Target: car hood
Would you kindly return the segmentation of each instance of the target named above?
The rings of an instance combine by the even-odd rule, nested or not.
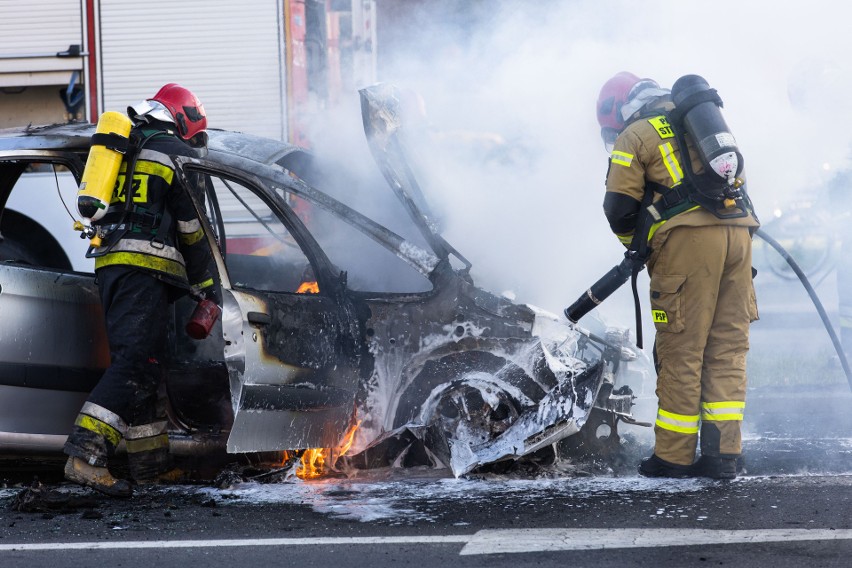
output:
[[[404,95],[396,85],[380,83],[360,90],[362,118],[365,133],[370,150],[382,173],[413,222],[438,258],[444,260],[451,254],[461,261],[469,269],[471,264],[442,237],[439,231],[435,216],[432,212],[409,163],[407,156],[410,151],[406,148],[402,135],[404,126],[402,102]]]

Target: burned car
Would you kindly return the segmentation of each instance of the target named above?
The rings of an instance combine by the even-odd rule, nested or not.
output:
[[[222,316],[207,339],[193,340],[182,330],[195,304],[189,297],[174,302],[162,392],[173,453],[193,456],[252,455],[326,448],[332,465],[343,452],[356,467],[374,467],[423,461],[461,475],[483,465],[535,455],[563,439],[582,440],[587,446],[614,442],[619,421],[632,422],[633,393],[627,383],[636,354],[624,333],[593,322],[594,329],[582,330],[548,313],[487,292],[473,284],[469,262],[440,235],[405,157],[394,91],[380,85],[361,91],[363,118],[369,146],[389,187],[377,188],[403,209],[410,236],[404,237],[331,196],[327,189],[346,180],[322,170],[312,154],[286,143],[234,132],[211,130],[208,154],[202,158],[172,157],[182,184],[203,175],[204,188],[190,190],[205,231],[221,287]],[[16,200],[45,208],[50,202],[72,204],[95,127],[76,123],[0,131],[0,243],[0,456],[58,455],[80,407],[110,361],[93,269],[85,266],[84,245],[72,230],[72,215],[46,228],[8,205]]]

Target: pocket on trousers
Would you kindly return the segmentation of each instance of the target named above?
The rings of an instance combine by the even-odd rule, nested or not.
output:
[[[654,274],[651,279],[650,288],[652,316],[656,330],[659,332],[680,333],[684,328],[682,289],[687,277],[683,275],[672,275]]]
[[[759,320],[759,314],[757,305],[756,294],[755,289],[753,283],[751,283],[748,302],[748,307],[749,321],[752,322]]]

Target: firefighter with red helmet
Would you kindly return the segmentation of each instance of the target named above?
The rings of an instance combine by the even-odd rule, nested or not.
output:
[[[64,449],[69,456],[65,469],[65,478],[113,496],[131,496],[131,481],[114,477],[107,467],[118,443],[124,439],[131,477],[138,483],[157,478],[171,469],[166,422],[157,412],[157,392],[169,318],[169,303],[187,292],[219,302],[211,269],[210,251],[188,191],[203,191],[202,179],[191,180],[196,187],[187,188],[179,181],[171,156],[201,157],[205,151],[207,119],[202,103],[191,91],[173,82],[162,87],[153,97],[127,109],[133,124],[129,147],[123,159],[106,214],[95,223],[102,240],[90,247],[88,256],[93,256],[110,349],[111,363],[79,412]]]
[[[736,477],[736,461],[741,453],[741,428],[746,396],[746,361],[750,322],[757,318],[751,261],[751,233],[758,224],[750,203],[735,187],[741,180],[724,185],[729,196],[713,207],[695,188],[707,169],[690,137],[676,135],[672,91],[660,87],[656,82],[622,71],[603,84],[597,103],[597,118],[610,155],[603,208],[611,229],[625,246],[635,247],[637,243],[646,247],[652,314],[656,331],[654,350],[659,405],[655,423],[655,445],[653,454],[640,462],[639,473],[651,477],[681,477],[704,476],[725,480]],[[691,103],[711,101],[712,95],[701,91]],[[695,459],[700,440],[700,458]]]

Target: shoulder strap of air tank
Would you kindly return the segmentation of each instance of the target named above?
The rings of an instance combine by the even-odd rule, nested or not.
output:
[[[110,149],[123,154],[127,152],[130,145],[129,139],[116,133],[96,133],[91,136],[91,145],[102,145]]]
[[[128,140],[128,148],[125,157],[127,164],[124,183],[125,209],[123,209],[127,212],[131,211],[133,207],[131,191],[133,177],[135,173],[137,159],[143,147],[152,139],[160,135],[167,134],[158,130],[146,132],[141,126],[134,126],[131,130]]]
[[[130,134],[128,138],[129,144],[127,152],[125,156],[126,165],[124,183],[125,213],[131,212],[132,204],[132,182],[135,172],[135,168],[138,155],[144,142],[144,138],[139,127],[134,126],[131,130]]]
[[[696,187],[698,182],[698,177],[692,167],[692,158],[689,152],[685,137],[685,127],[683,123],[684,110],[678,111],[677,106],[675,109],[663,112],[674,134],[681,156],[681,165],[685,175],[685,178],[682,183],[688,183],[692,185],[692,189]],[[690,194],[695,194],[695,191],[691,191]],[[684,106],[684,109],[691,108]]]

